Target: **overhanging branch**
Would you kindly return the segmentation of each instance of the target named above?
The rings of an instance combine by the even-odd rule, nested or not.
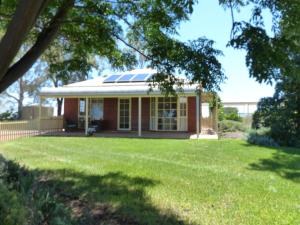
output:
[[[38,37],[35,43],[27,53],[17,62],[12,66],[8,70],[3,78],[0,82],[0,93],[3,91],[30,69],[31,67],[46,49],[55,37],[61,25],[63,20],[67,15],[68,11],[71,9],[74,4],[74,0],[65,0],[61,7],[58,10],[56,14],[51,21],[49,26],[42,31]]]

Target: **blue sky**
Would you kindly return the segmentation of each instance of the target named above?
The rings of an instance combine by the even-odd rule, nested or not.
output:
[[[262,97],[271,96],[275,89],[269,85],[264,84],[260,84],[252,78],[249,78],[249,73],[245,63],[245,52],[240,50],[236,50],[230,47],[226,47],[229,40],[232,22],[230,12],[229,10],[225,10],[218,5],[218,0],[199,0],[199,2],[195,7],[194,12],[189,21],[181,24],[178,38],[183,41],[191,40],[204,36],[215,41],[216,48],[223,51],[224,56],[220,58],[225,73],[228,78],[225,83],[221,85],[222,91],[219,93],[223,101],[254,101],[258,100]],[[251,10],[247,8],[235,14],[235,19],[238,20],[243,19],[248,21],[251,14]],[[266,19],[265,24],[269,31],[271,26],[271,18],[269,14],[265,13]]]

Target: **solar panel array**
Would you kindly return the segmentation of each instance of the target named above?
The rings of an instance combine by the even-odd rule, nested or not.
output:
[[[148,73],[145,73],[141,74],[133,74],[115,75],[111,75],[104,80],[103,83],[120,83],[137,82],[145,82],[153,76],[153,74]]]

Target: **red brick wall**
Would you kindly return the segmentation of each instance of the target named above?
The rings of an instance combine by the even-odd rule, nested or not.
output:
[[[118,99],[116,98],[104,98],[104,106],[103,104],[104,116],[103,114],[105,124],[104,125],[104,129],[109,130],[117,130],[118,112]]]
[[[148,131],[150,127],[150,98],[142,98],[142,130]]]
[[[196,97],[188,97],[188,132],[195,132],[196,130]]]
[[[149,130],[150,111],[150,98],[142,98],[142,130]],[[132,106],[131,111],[131,129],[135,131],[138,130],[138,98],[132,98],[131,101]]]
[[[77,124],[78,116],[78,99],[76,98],[65,98],[64,101],[64,119],[65,121],[76,122]]]

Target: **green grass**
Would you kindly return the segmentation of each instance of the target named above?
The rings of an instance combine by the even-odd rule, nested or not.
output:
[[[74,194],[88,200],[89,204],[108,204],[113,214],[132,219],[138,224],[287,224],[300,224],[300,149],[268,148],[249,145],[243,141],[230,140],[212,141],[180,140],[167,140],[103,138],[78,138],[38,137],[3,143],[0,147],[0,152],[4,157],[24,164],[32,170],[36,169],[54,174],[56,182],[63,186],[65,192]]]

